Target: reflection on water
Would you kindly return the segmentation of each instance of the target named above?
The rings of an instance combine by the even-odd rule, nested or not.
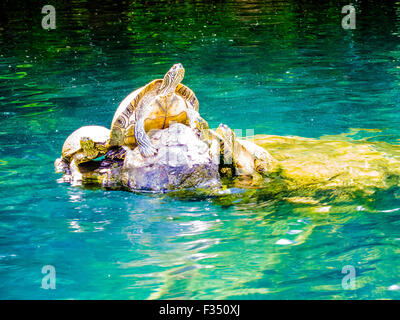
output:
[[[40,10],[21,3],[0,3],[0,213],[0,299],[176,299],[270,299],[399,298],[400,276],[399,189],[396,180],[400,136],[399,125],[399,3],[394,1],[374,3],[356,1],[357,29],[352,31],[341,29],[341,6],[313,1],[224,1],[216,3],[189,1],[176,6],[164,1],[142,3],[106,1],[99,5],[86,1],[54,2],[58,17],[56,30],[42,30]],[[59,176],[53,173],[53,161],[58,157],[65,137],[82,125],[109,125],[119,102],[131,91],[162,75],[177,61],[186,67],[184,83],[194,90],[200,102],[200,112],[214,129],[221,121],[234,129],[251,130],[257,135],[305,137],[269,140],[267,148],[284,164],[287,174],[284,183],[248,190],[235,186],[219,197],[197,197],[193,195],[147,195],[118,191],[78,188],[56,182]],[[355,175],[337,176],[335,170],[345,163],[362,172],[351,184],[366,192],[351,189],[345,198],[336,188],[341,182],[348,183]],[[43,265],[54,265],[57,275],[57,290],[40,290]],[[344,290],[341,285],[344,265],[353,265],[357,275],[357,290]],[[329,187],[310,187],[310,179],[321,176]],[[287,189],[287,180],[302,188]]]

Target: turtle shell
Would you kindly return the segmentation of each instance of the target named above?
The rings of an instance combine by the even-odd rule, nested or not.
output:
[[[80,150],[81,150],[81,146],[80,142],[82,137],[87,137],[95,143],[103,144],[106,145],[110,136],[110,130],[102,126],[83,126],[72,133],[65,141],[62,150],[62,158],[70,158],[74,154]]]
[[[125,133],[128,126],[136,121],[135,116],[135,112],[140,102],[144,99],[150,103],[152,99],[156,97],[163,81],[163,79],[156,79],[144,86],[135,90],[131,93],[121,102],[114,115],[111,125],[110,146],[119,146],[123,144]],[[197,98],[192,90],[183,84],[178,84],[175,93],[180,96],[198,112],[199,108],[199,103]]]

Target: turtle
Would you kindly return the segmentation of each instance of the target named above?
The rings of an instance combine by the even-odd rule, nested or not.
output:
[[[153,156],[158,152],[152,144],[147,133],[152,130],[168,128],[174,122],[186,124],[196,131],[200,136],[203,131],[209,127],[207,122],[199,115],[199,103],[193,91],[189,88],[181,83],[184,77],[185,70],[181,63],[172,66],[162,79],[157,79],[140,88],[135,90],[122,101],[116,111],[111,124],[111,130],[109,144],[110,148],[116,148],[122,146],[128,146],[131,150],[137,146],[143,157],[148,157]]]
[[[220,124],[216,130],[208,129],[208,139],[218,141],[220,149],[220,157],[223,161],[220,161],[220,166],[225,172],[231,170],[231,174],[236,176],[243,175],[253,176],[258,174],[267,175],[275,170],[277,162],[265,149],[248,140],[240,139],[237,138],[233,130],[224,124]]]
[[[91,125],[93,126],[84,126],[76,130],[68,136],[63,145],[61,157],[55,160],[55,164],[56,172],[65,172],[76,169],[78,165],[84,162],[87,162],[103,155],[108,151],[108,143],[110,134],[110,130],[107,127]]]

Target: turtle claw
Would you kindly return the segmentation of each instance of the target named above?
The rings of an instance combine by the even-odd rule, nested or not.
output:
[[[109,149],[107,153],[106,152],[105,157],[106,159],[117,160],[121,160],[125,159],[126,151],[123,147],[119,147],[121,148],[113,148]]]
[[[147,146],[145,147],[139,146],[139,150],[142,156],[146,158],[149,157],[156,155],[158,151],[155,147],[151,146]]]

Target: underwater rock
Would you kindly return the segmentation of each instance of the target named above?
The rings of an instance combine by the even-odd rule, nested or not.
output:
[[[258,135],[254,137],[254,142],[268,151],[279,163],[279,179],[283,191],[291,197],[299,197],[305,199],[309,199],[317,194],[321,194],[326,190],[330,198],[336,197],[341,201],[347,198],[352,198],[356,194],[372,195],[377,189],[388,189],[394,186],[400,186],[400,147],[379,141],[357,140],[350,137],[356,133],[352,132],[335,136],[324,136],[317,139],[292,136]],[[301,203],[300,198],[293,202]]]
[[[150,132],[149,136],[151,142],[158,150],[157,154],[146,158],[141,155],[138,148],[131,150],[127,150],[124,163],[122,169],[122,183],[126,186],[133,190],[139,190],[160,191],[193,188],[221,188],[218,169],[219,169],[217,158],[211,154],[209,146],[199,138],[191,128],[182,124],[175,123],[166,129]]]

